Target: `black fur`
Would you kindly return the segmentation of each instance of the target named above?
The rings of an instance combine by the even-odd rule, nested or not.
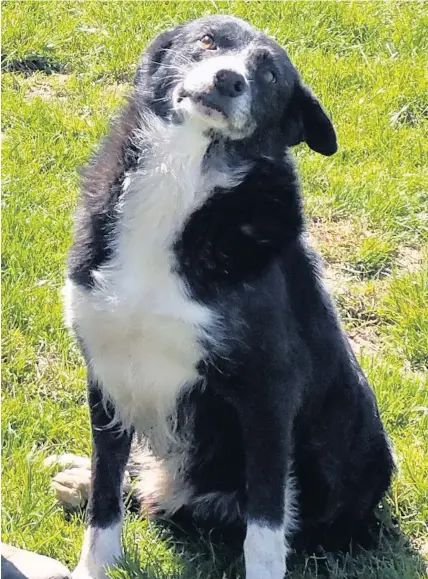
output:
[[[78,284],[87,287],[92,287],[93,283],[92,272],[101,265],[108,261],[112,254],[111,247],[111,237],[116,219],[115,208],[122,190],[123,181],[126,171],[136,167],[140,153],[133,144],[133,133],[139,122],[139,116],[135,100],[130,98],[120,117],[114,123],[110,136],[106,137],[100,151],[83,173],[82,188],[84,195],[84,202],[80,204],[76,218],[75,240],[71,248],[68,259],[68,265],[69,277]]]
[[[92,433],[92,474],[91,478],[92,484],[91,494],[87,509],[87,522],[98,527],[105,528],[118,521],[123,509],[122,502],[122,482],[129,457],[132,437],[132,432],[120,432],[108,427],[114,415],[114,411],[110,404],[106,404],[96,380],[92,379],[90,371],[88,373],[88,401],[90,409]]]
[[[167,73],[185,59],[197,62],[206,57],[193,39],[210,30],[224,52],[252,44],[257,47],[249,64],[254,83],[251,116],[257,123],[254,131],[241,140],[230,140],[214,129],[204,161],[206,168],[248,164],[252,168],[238,187],[216,190],[206,202],[193,213],[173,243],[177,273],[185,282],[193,298],[220,313],[227,358],[206,345],[210,355],[198,364],[205,388],[196,387],[180,400],[182,411],[194,413],[193,452],[188,476],[197,496],[210,492],[235,493],[238,506],[235,519],[241,524],[250,518],[278,526],[284,517],[284,485],[290,471],[296,480],[300,525],[297,541],[311,549],[320,544],[329,549],[344,548],[353,537],[359,537],[370,522],[375,507],[389,486],[394,463],[372,392],[338,322],[332,302],[322,284],[318,258],[306,244],[304,222],[298,178],[287,148],[304,140],[314,150],[329,156],[337,150],[336,136],[331,121],[314,95],[304,85],[281,47],[236,19],[220,16],[190,23],[160,35],[145,53],[136,77],[135,90],[121,119],[87,171],[76,236],[69,260],[69,275],[78,285],[93,287],[92,271],[111,258],[111,237],[117,217],[115,211],[126,172],[144,163],[144,147],[136,148],[133,137],[141,111],[149,110],[172,123],[181,123],[168,96],[178,80]],[[117,477],[124,467],[129,439],[117,440],[96,428],[107,419],[101,413],[97,385],[90,385],[97,481],[97,469],[112,469],[116,479],[108,483],[103,470],[104,488],[98,499],[96,484],[90,514],[102,526],[112,520],[106,511],[110,503],[115,515],[118,508]],[[266,62],[276,71],[278,82],[267,89],[259,77]],[[215,520],[208,511],[205,518],[214,526]]]
[[[204,302],[209,301],[212,296],[216,297],[225,287],[232,287],[243,282],[250,282],[258,278],[265,268],[269,266],[275,257],[279,257],[286,245],[302,233],[303,227],[303,220],[293,164],[280,159],[277,163],[259,159],[245,180],[232,190],[219,190],[197,211],[192,215],[175,246],[179,273],[188,279],[196,298]]]

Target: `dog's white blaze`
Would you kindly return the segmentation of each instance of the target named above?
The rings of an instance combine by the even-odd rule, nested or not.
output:
[[[197,64],[189,71],[185,77],[183,85],[186,90],[193,91],[202,91],[212,87],[215,74],[221,70],[230,70],[242,75],[246,79],[248,74],[245,62],[245,53],[241,55],[232,55],[214,56]]]
[[[107,572],[109,568],[113,568],[117,561],[121,556],[121,538],[122,520],[121,520],[106,528],[93,527],[89,526],[85,531],[80,560],[78,565],[72,574],[72,579],[108,579]]]
[[[244,544],[244,551],[246,575],[246,579],[283,579],[286,571],[286,559],[287,551],[285,539],[284,526],[280,526],[275,528],[268,526],[263,522],[250,520],[247,525],[247,532]]]
[[[118,225],[114,240],[114,257],[95,272],[96,288],[89,290],[68,282],[66,310],[69,322],[77,324],[79,334],[88,352],[91,370],[115,405],[119,418],[125,426],[131,424],[149,436],[157,454],[162,456],[170,443],[167,419],[173,408],[179,391],[184,385],[194,383],[198,376],[195,366],[204,354],[199,343],[200,336],[208,334],[215,338],[218,323],[212,311],[189,298],[182,280],[174,271],[174,255],[171,246],[188,218],[205,200],[217,184],[215,180],[216,173],[202,173],[202,163],[209,141],[197,123],[174,126],[154,117],[145,120],[145,138],[151,143],[144,165],[127,176],[125,193],[119,207]],[[237,185],[243,176],[243,170],[229,172],[229,186]],[[226,178],[222,174],[221,179],[223,186]]]

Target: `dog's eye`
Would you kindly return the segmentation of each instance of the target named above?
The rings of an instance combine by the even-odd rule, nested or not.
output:
[[[272,70],[267,70],[263,72],[263,77],[266,82],[271,83],[275,83],[277,80],[277,78],[275,74]]]
[[[214,39],[211,35],[205,34],[199,41],[202,47],[208,50],[214,50],[216,49],[216,45]]]

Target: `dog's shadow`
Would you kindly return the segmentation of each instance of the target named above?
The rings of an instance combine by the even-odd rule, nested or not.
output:
[[[215,533],[205,534],[193,526],[160,521],[151,524],[152,530],[165,547],[159,550],[159,546],[154,546],[155,541],[150,541],[142,547],[130,538],[127,542],[135,546],[126,548],[124,561],[117,570],[111,573],[112,579],[245,579],[242,552],[242,537],[239,533],[225,538]],[[365,549],[359,546],[350,546],[349,553],[326,553],[320,550],[311,554],[296,550],[289,556],[287,579],[372,579],[420,579],[427,576],[428,565],[421,555],[401,531],[387,508],[383,508],[377,528],[371,530],[370,549]],[[169,550],[170,556],[165,563],[165,549]]]

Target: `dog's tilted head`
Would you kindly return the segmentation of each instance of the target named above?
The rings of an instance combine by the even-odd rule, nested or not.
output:
[[[145,51],[135,79],[137,90],[144,97],[156,114],[177,123],[189,122],[202,130],[208,130],[234,140],[244,139],[253,135],[282,134],[284,146],[292,146],[304,141],[314,150],[327,156],[337,151],[336,135],[331,122],[317,99],[301,81],[298,73],[285,52],[276,42],[254,29],[244,21],[228,16],[210,16],[189,22],[159,35]]]

